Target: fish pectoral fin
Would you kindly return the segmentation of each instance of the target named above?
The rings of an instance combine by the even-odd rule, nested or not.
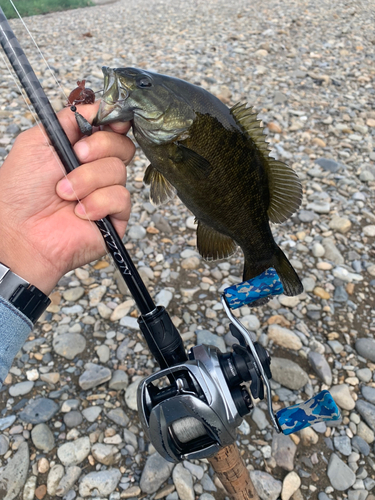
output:
[[[176,189],[172,185],[165,177],[150,164],[147,168],[145,172],[143,180],[146,185],[150,185],[150,199],[151,203],[155,205],[159,205],[166,202],[174,197],[176,193]]]
[[[176,142],[175,144],[177,148],[176,152],[171,159],[177,164],[184,163],[192,174],[198,179],[201,180],[205,179],[209,174],[211,170],[211,166],[209,162],[199,154],[185,146],[180,143]]]
[[[284,222],[297,210],[301,203],[302,199],[302,187],[297,175],[293,169],[282,162],[269,157],[269,148],[261,124],[252,108],[248,108],[246,103],[239,103],[231,108],[230,112],[247,136],[247,137],[253,141],[261,153],[264,159],[264,163],[268,176],[268,181],[270,197],[270,202],[267,213],[271,222],[278,223]]]
[[[202,257],[208,260],[214,260],[227,258],[235,252],[237,248],[237,244],[230,237],[223,234],[208,226],[200,221],[198,221],[197,234],[197,248]]]

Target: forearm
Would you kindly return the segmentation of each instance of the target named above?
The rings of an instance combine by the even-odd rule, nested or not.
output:
[[[24,344],[32,329],[33,325],[31,321],[7,301],[0,297],[0,387],[1,387],[6,377],[15,357]]]

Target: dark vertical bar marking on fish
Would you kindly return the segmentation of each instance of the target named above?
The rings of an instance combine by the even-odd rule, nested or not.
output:
[[[50,140],[67,172],[69,173],[80,165],[68,138],[63,130],[51,105],[23,50],[20,45],[0,6],[0,41],[5,53],[11,64],[44,127]],[[109,252],[112,256],[136,303],[142,315],[148,314],[155,309],[155,305],[121,240],[108,217],[95,222],[102,235]]]

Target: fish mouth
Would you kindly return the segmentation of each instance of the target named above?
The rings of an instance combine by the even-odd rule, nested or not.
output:
[[[134,115],[133,110],[124,108],[124,104],[129,95],[129,91],[126,87],[120,86],[115,70],[108,67],[103,67],[102,69],[104,76],[104,91],[102,100],[97,114],[92,124],[95,126],[112,123],[116,121],[128,121],[132,119]]]

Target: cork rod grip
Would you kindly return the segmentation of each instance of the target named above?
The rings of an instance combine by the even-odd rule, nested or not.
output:
[[[241,456],[240,455],[239,450],[236,444],[233,444],[221,449],[216,455],[208,459],[220,480],[233,500],[259,500],[258,495],[250,478],[249,473]]]

